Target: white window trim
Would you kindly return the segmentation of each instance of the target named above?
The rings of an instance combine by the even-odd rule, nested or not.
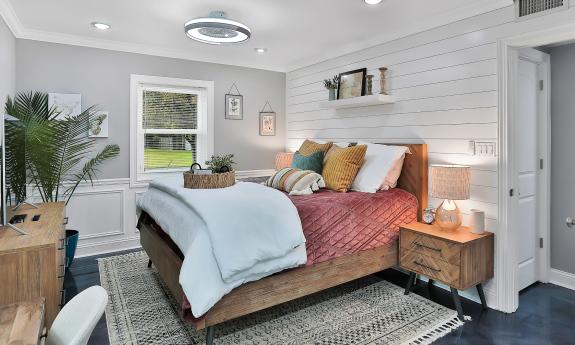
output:
[[[183,92],[190,92],[190,89],[196,89],[198,93],[204,96],[199,98],[202,100],[198,106],[205,108],[207,115],[207,122],[198,117],[198,129],[193,131],[183,130],[186,134],[192,132],[200,134],[198,142],[198,152],[202,155],[198,155],[197,161],[203,162],[213,155],[214,149],[214,81],[208,81],[140,75],[132,74],[130,80],[130,183],[131,187],[146,187],[151,180],[156,177],[164,174],[177,173],[188,169],[173,169],[165,171],[163,170],[144,172],[138,168],[138,164],[143,164],[143,156],[144,158],[143,146],[138,146],[139,142],[143,141],[143,137],[144,131],[141,130],[141,120],[139,116],[140,109],[138,109],[140,102],[138,101],[142,94],[142,86],[146,85],[146,88],[157,86],[159,90],[181,88]]]

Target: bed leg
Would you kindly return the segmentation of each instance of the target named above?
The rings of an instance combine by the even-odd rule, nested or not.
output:
[[[213,345],[214,339],[215,330],[214,326],[208,326],[206,329],[206,345]]]
[[[151,268],[152,264],[152,262],[153,261],[149,260],[147,266],[149,268]]]

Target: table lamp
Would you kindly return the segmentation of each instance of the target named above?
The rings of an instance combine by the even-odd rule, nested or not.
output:
[[[469,199],[470,173],[470,168],[467,166],[445,165],[432,165],[430,168],[430,179],[431,183],[430,190],[430,196],[435,198],[444,199],[440,206],[436,209],[435,220],[437,225],[444,230],[456,230],[461,226],[462,220],[462,215],[454,200],[464,200]]]

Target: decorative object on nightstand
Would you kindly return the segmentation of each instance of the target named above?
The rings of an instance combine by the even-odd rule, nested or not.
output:
[[[429,278],[430,287],[435,279],[450,287],[459,318],[464,321],[463,312],[459,298],[458,290],[463,290],[476,286],[483,308],[487,308],[482,283],[492,278],[494,274],[494,233],[486,232],[481,235],[470,233],[468,228],[462,227],[455,231],[447,232],[442,230],[436,226],[419,223],[412,223],[400,227],[400,246],[399,263],[401,268],[410,271],[410,275],[405,294],[410,292],[415,283],[416,274],[420,274]]]
[[[429,207],[424,210],[423,220],[425,224],[431,224],[434,222],[435,218],[435,208],[431,207]]]
[[[389,68],[384,67],[380,67],[382,68],[379,68],[380,74],[380,94],[384,95],[388,95],[388,93],[386,91],[386,73],[388,69]]]
[[[429,196],[445,200],[442,203],[437,209],[435,215],[436,224],[443,230],[455,230],[461,226],[462,220],[462,215],[454,200],[464,200],[469,199],[469,182],[470,168],[466,166],[444,165],[432,165],[430,168],[430,189]]]
[[[470,232],[476,234],[483,234],[485,231],[485,212],[477,209],[472,209],[470,210],[471,214],[470,227]]]
[[[329,101],[332,101],[337,99],[337,90],[339,83],[340,78],[338,74],[331,79],[325,79],[323,82],[324,86],[329,92]]]
[[[373,75],[367,75],[366,78],[366,95],[372,95],[373,93]]]

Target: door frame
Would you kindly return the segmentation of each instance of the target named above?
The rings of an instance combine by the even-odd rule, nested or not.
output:
[[[513,151],[514,136],[513,129],[516,98],[513,88],[514,82],[517,75],[518,49],[527,48],[575,40],[575,24],[568,24],[498,40],[498,114],[499,127],[498,132],[499,156],[498,161],[498,188],[498,232],[496,242],[496,264],[499,269],[496,271],[497,285],[497,303],[500,310],[511,313],[516,311],[519,305],[519,298],[517,290],[517,273],[518,269],[516,255],[506,255],[506,253],[517,253],[517,240],[521,230],[517,228],[516,213],[510,190],[517,189],[515,178],[515,159]],[[545,172],[549,175],[550,149],[549,121],[545,133],[548,146]],[[549,236],[543,248],[548,252],[544,257],[547,274],[543,280],[548,280],[549,250]],[[547,215],[544,227],[549,234],[549,215]],[[545,197],[549,198],[549,188],[544,189]],[[550,177],[546,176],[546,185]],[[546,90],[550,91],[549,82]]]

